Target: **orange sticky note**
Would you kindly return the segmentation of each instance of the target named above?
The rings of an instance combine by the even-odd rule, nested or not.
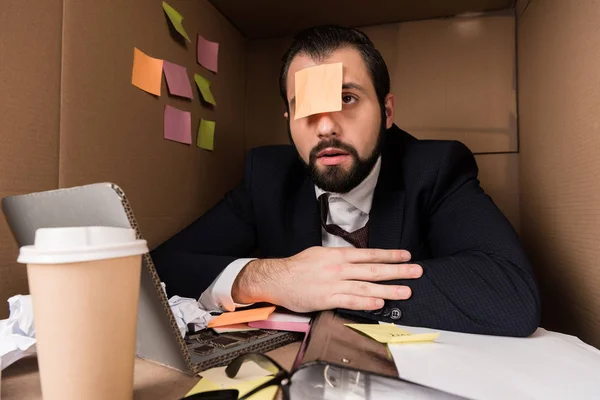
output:
[[[160,96],[161,92],[162,71],[163,65],[163,60],[150,57],[138,49],[134,47],[134,55],[132,77],[132,84],[137,87],[149,93]]]
[[[265,307],[247,310],[224,313],[213,319],[208,323],[208,327],[216,327],[262,320],[264,320],[268,318],[270,314],[274,312],[276,306],[272,306],[268,307]]]
[[[319,113],[341,111],[342,107],[342,81],[343,71],[342,62],[331,64],[324,64],[306,68],[295,73],[295,113],[294,120],[311,115]]]

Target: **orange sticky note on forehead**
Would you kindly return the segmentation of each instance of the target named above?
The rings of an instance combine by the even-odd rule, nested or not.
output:
[[[304,69],[295,73],[295,113],[294,120],[319,113],[341,111],[342,107],[342,83],[343,71],[342,63],[324,64]]]

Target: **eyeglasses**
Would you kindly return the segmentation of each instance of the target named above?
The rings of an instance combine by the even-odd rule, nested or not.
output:
[[[454,400],[463,398],[458,396],[396,378],[371,373],[341,366],[319,362],[312,362],[301,366],[291,375],[276,362],[268,356],[258,353],[249,353],[240,356],[233,360],[225,369],[226,375],[230,378],[235,378],[244,363],[248,361],[253,361],[266,370],[273,374],[272,378],[249,392],[238,398],[239,392],[231,389],[219,390],[200,393],[186,397],[181,400],[245,400],[268,387],[277,386],[281,389],[284,400],[308,400],[343,399],[347,398],[368,400],[373,399],[399,399],[430,398]]]
[[[272,374],[273,378],[265,382],[239,398],[239,391],[235,389],[226,389],[199,393],[183,398],[186,400],[244,400],[249,398],[253,395],[271,386],[279,386],[283,392],[283,399],[290,400],[289,391],[289,386],[291,379],[290,374],[274,360],[266,355],[258,353],[246,353],[236,358],[226,367],[225,372],[228,377],[232,379],[236,377],[243,364],[251,360]]]

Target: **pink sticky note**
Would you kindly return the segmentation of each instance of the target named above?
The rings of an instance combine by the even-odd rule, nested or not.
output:
[[[202,36],[198,35],[197,48],[197,59],[198,63],[207,69],[214,72],[218,72],[218,57],[219,43],[206,40]]]
[[[191,144],[191,116],[190,112],[180,110],[166,104],[164,114],[164,139],[170,140],[186,144]]]
[[[167,61],[163,61],[163,69],[169,91],[172,95],[193,99],[192,89],[186,67],[181,66]]]
[[[275,330],[299,332],[308,332],[310,329],[310,324],[311,316],[306,314],[299,314],[283,312],[273,312],[267,319],[258,321],[252,321],[248,323],[248,326],[262,329]]]

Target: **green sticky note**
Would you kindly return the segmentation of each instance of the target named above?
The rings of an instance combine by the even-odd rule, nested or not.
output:
[[[162,3],[163,8],[170,20],[173,26],[179,34],[180,33],[188,42],[192,42],[191,41],[184,28],[182,23],[183,17],[180,13],[164,1]]]
[[[194,76],[195,81],[205,101],[211,104],[216,106],[216,102],[210,89],[211,82],[207,79],[196,73]]]
[[[214,141],[215,121],[210,121],[202,119],[199,126],[198,133],[197,142],[197,146],[204,149],[213,151],[214,147]]]

